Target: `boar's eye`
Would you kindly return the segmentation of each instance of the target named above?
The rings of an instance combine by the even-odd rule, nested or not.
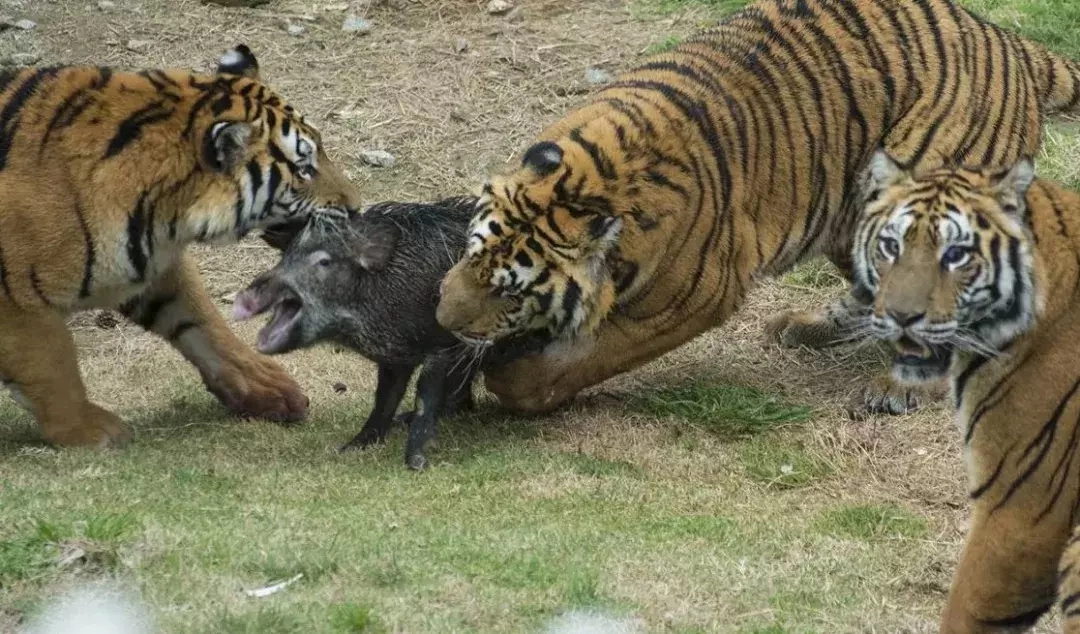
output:
[[[321,267],[328,267],[332,262],[332,258],[326,251],[318,251],[309,255],[309,261],[312,266]]]

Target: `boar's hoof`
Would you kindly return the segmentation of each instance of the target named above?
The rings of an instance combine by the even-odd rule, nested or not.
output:
[[[415,453],[406,456],[406,465],[410,470],[419,471],[424,471],[430,465],[426,457],[423,453]]]

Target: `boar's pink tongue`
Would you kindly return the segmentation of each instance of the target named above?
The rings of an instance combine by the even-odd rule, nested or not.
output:
[[[272,354],[284,351],[288,348],[293,329],[299,319],[302,305],[298,301],[287,299],[274,304],[272,316],[268,324],[259,331],[257,338],[257,349],[264,354]]]

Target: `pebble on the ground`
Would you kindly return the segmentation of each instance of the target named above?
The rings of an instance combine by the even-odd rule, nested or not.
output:
[[[388,152],[381,150],[364,150],[360,152],[360,157],[363,162],[369,165],[377,167],[394,167],[396,164],[396,157]]]
[[[307,30],[305,26],[301,24],[293,23],[287,24],[286,30],[289,35],[296,36],[300,36],[304,34]]]
[[[368,20],[354,15],[350,15],[343,20],[342,29],[346,33],[367,34],[372,30],[373,24]]]
[[[128,41],[126,45],[127,50],[137,53],[145,53],[149,48],[150,42],[142,40],[137,40],[133,39]]]
[[[611,82],[613,78],[610,73],[600,68],[591,67],[586,70],[585,76],[587,83],[594,85],[599,85]]]
[[[487,5],[487,12],[492,15],[503,15],[511,11],[515,6],[507,0],[491,0]]]

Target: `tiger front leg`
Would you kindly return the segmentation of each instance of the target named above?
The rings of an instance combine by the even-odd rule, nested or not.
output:
[[[868,333],[864,332],[869,314],[868,308],[847,294],[846,296],[815,311],[804,311],[788,310],[768,321],[765,328],[767,338],[786,347],[807,347],[815,350],[857,341]]]
[[[538,414],[549,412],[568,402],[581,390],[651,361],[687,342],[725,320],[733,310],[729,305],[714,312],[701,311],[685,315],[675,326],[662,328],[655,320],[641,321],[615,316],[601,323],[596,333],[550,344],[542,352],[527,354],[504,363],[483,367],[486,388],[497,397],[501,405],[519,413]]]
[[[1030,509],[1011,510],[1006,506],[988,518],[977,510],[954,578],[940,626],[940,634],[1016,634],[1030,630],[1042,615],[1052,606],[1055,596],[1056,570],[1064,539],[1063,531],[1059,531],[1053,516],[1045,518],[1039,523],[1033,523]]]
[[[300,421],[306,416],[309,401],[295,381],[276,362],[246,346],[232,331],[207,294],[194,261],[186,253],[175,266],[159,279],[145,292],[123,306],[120,311],[145,328],[166,339],[198,369],[207,388],[228,408],[240,416],[263,418],[279,422]]]
[[[74,342],[62,315],[52,312],[30,312],[8,305],[0,305],[0,375],[7,386],[19,395],[18,400],[28,408],[35,417],[47,442],[61,446],[88,446],[101,448],[120,445],[130,438],[130,432],[116,416],[89,401],[78,368]]]

